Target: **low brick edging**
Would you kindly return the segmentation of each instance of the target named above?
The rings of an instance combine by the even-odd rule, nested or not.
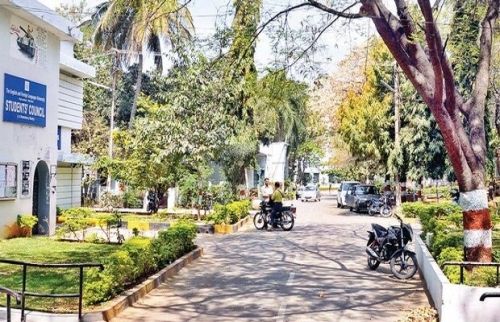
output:
[[[109,321],[126,309],[147,295],[148,293],[157,288],[168,278],[173,276],[186,266],[203,255],[203,247],[197,247],[196,249],[178,259],[174,262],[155,274],[151,276],[145,281],[131,289],[125,291],[120,295],[114,299],[103,308],[90,312],[84,314],[83,321],[86,322]]]
[[[220,225],[214,225],[214,232],[217,234],[230,234],[238,232],[244,225],[251,221],[253,215],[249,214],[248,215],[236,223],[231,225],[224,224]]]

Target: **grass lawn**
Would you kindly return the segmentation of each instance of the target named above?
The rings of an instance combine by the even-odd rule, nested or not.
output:
[[[0,258],[40,263],[69,263],[100,262],[120,246],[113,245],[82,243],[60,242],[44,237],[34,237],[32,238],[19,238],[7,240],[0,240]],[[41,293],[78,293],[78,269],[46,269],[28,267],[27,274],[27,291]],[[26,307],[38,310],[63,311],[77,311],[78,299],[51,299],[27,297],[26,302]],[[0,264],[0,285],[15,290],[20,291],[22,287],[22,266]],[[5,305],[5,297],[0,297],[0,305]]]

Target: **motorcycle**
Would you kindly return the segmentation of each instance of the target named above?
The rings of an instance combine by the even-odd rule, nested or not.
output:
[[[372,225],[372,231],[368,231],[369,237],[366,248],[368,267],[372,270],[376,270],[380,264],[389,262],[392,274],[399,279],[408,279],[414,276],[418,268],[417,258],[415,253],[407,249],[407,244],[413,240],[413,230],[409,224],[404,224],[401,218],[397,214],[393,215],[398,219],[401,225],[387,228],[374,223]]]
[[[147,212],[150,214],[154,214],[158,212],[159,206],[159,200],[158,196],[156,192],[149,192],[148,197]]]
[[[387,196],[385,196],[378,199],[373,199],[369,201],[368,208],[368,213],[371,217],[378,213],[379,214],[383,217],[390,217],[392,214],[392,209],[393,209],[389,200]]]
[[[276,223],[279,226],[285,231],[289,231],[293,228],[296,215],[296,207],[292,206],[283,206],[282,211],[277,214]],[[260,205],[260,211],[254,215],[253,221],[255,226],[257,230],[262,230],[267,229],[268,226],[271,225],[271,212],[272,208],[270,204],[263,201]]]

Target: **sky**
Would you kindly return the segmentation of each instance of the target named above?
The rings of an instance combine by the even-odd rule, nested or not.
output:
[[[341,32],[331,28],[320,38],[320,43],[323,47],[322,51],[314,55],[314,60],[320,63],[322,73],[331,73],[335,71],[337,63],[343,58],[355,47],[363,44],[366,40],[366,36],[361,36],[352,28],[343,28]],[[232,13],[228,9],[233,0],[193,0],[188,6],[193,16],[196,34],[201,37],[209,36],[214,33],[215,29],[216,20],[226,18],[229,24],[232,18]],[[274,60],[270,39],[265,34],[259,37],[256,53],[256,59],[257,67],[262,70]],[[309,9],[310,10],[299,10],[291,14],[289,20],[292,27],[299,27],[302,21],[310,19],[320,19],[321,12]],[[291,0],[264,0],[264,16],[269,16],[287,7]],[[79,0],[38,0],[50,8],[54,9],[62,3],[68,4],[75,3],[79,3]],[[373,28],[370,28],[370,23],[367,18],[357,27],[363,30],[365,34],[369,34],[373,33]],[[101,0],[86,0],[89,8],[93,7],[103,1]]]

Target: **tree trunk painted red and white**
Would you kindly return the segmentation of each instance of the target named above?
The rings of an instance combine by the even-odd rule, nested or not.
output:
[[[464,242],[465,258],[480,261],[490,261],[492,256],[492,238],[491,234],[492,224],[491,217],[488,208],[487,190],[480,189],[467,192],[460,193],[459,203],[463,210]]]
[[[429,107],[440,129],[447,152],[457,178],[461,194],[460,201],[463,211],[465,258],[470,261],[491,261],[491,217],[488,210],[485,172],[486,164],[486,142],[484,122],[486,97],[488,89],[494,25],[498,16],[500,0],[479,1],[477,5],[487,5],[486,13],[482,22],[479,40],[479,59],[477,72],[470,97],[463,97],[456,88],[453,69],[447,55],[434,15],[441,1],[434,1],[434,9],[429,0],[416,0],[424,21],[423,28],[425,38],[423,42],[417,32],[417,25],[414,20],[415,14],[411,14],[407,0],[393,0],[398,13],[394,14],[385,6],[385,0],[360,0],[361,6],[359,14],[351,13],[351,9],[356,7],[357,1],[342,11],[327,6],[316,0],[308,0],[294,7],[312,6],[339,17],[350,18],[367,17],[372,20],[379,34],[404,73]]]
[[[491,217],[488,209],[485,171],[486,165],[486,142],[484,124],[485,107],[489,76],[493,31],[493,26],[498,15],[500,0],[490,0],[487,12],[481,26],[480,45],[480,54],[478,70],[470,97],[461,97],[456,88],[454,74],[434,18],[434,11],[429,0],[418,0],[418,5],[425,20],[425,42],[421,45],[415,38],[415,24],[405,0],[395,0],[397,11],[397,17],[386,8],[382,0],[361,0],[362,5],[361,13],[371,18],[378,32],[402,69],[431,110],[441,131],[448,155],[455,172],[460,190],[460,204],[463,210],[465,259],[471,261],[491,261]]]

